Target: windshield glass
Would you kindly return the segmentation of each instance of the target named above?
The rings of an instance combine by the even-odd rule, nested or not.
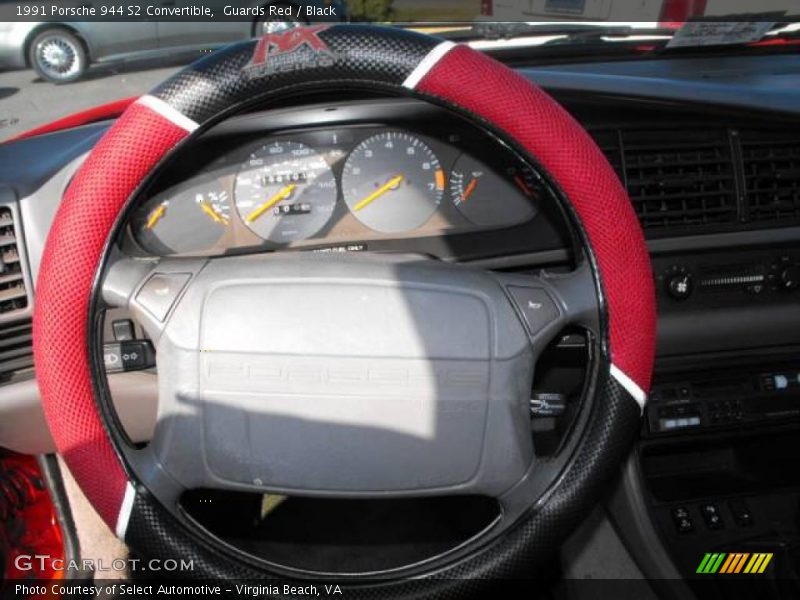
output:
[[[253,0],[232,5],[221,2],[104,3],[0,1],[0,140],[9,140],[80,111],[94,111],[67,122],[71,125],[113,116],[125,106],[124,101],[106,110],[93,110],[98,106],[142,95],[180,69],[226,45],[262,35],[279,35],[306,24],[367,22],[418,29],[491,52],[514,52],[515,61],[533,65],[553,59],[588,62],[612,58],[634,60],[660,56],[668,52],[783,52],[798,40],[798,6],[785,0],[645,0],[634,2],[609,0],[297,0],[264,4]]]

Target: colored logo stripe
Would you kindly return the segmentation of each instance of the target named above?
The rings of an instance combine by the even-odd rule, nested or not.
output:
[[[763,573],[766,567],[771,560],[773,555],[770,553],[760,553],[756,554],[753,554],[752,558],[745,568],[744,573],[750,573],[757,574]]]
[[[703,558],[696,571],[699,574],[737,574],[741,573],[748,574],[759,574],[763,573],[773,557],[773,553],[706,553]]]
[[[730,557],[730,564],[725,567],[719,572],[729,574],[736,573],[740,572],[746,561],[749,556],[749,553],[733,553],[729,555]]]
[[[704,558],[701,563],[696,572],[698,573],[711,574],[716,573],[726,555],[725,553],[706,553]]]

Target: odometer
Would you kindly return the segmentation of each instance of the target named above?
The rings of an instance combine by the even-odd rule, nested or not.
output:
[[[337,195],[336,181],[330,167],[322,155],[304,144],[291,141],[275,141],[260,148],[250,155],[237,176],[235,190],[235,206],[245,225],[263,239],[280,244],[285,244],[313,236],[325,226],[333,214]]]

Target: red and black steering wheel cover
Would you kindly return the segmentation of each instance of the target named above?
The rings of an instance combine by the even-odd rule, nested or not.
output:
[[[595,503],[602,486],[616,469],[636,432],[649,385],[654,356],[655,302],[649,259],[642,233],[625,191],[608,162],[582,127],[553,99],[517,73],[472,49],[408,31],[367,26],[323,25],[296,29],[228,47],[188,67],[133,104],[105,134],[74,178],[57,213],[40,265],[34,320],[34,348],[37,376],[46,416],[57,446],[87,497],[108,525],[141,554],[156,558],[192,557],[196,575],[230,578],[263,578],[270,575],[256,566],[230,557],[182,526],[150,494],[130,482],[131,475],[108,435],[95,398],[89,347],[90,309],[95,278],[106,254],[108,240],[133,194],[163,160],[192,136],[247,106],[312,89],[362,88],[416,96],[449,107],[492,131],[537,165],[561,189],[579,228],[603,298],[604,326],[596,397],[584,436],[557,482],[515,528],[477,553],[444,568],[436,576],[451,579],[506,577],[546,557]]]

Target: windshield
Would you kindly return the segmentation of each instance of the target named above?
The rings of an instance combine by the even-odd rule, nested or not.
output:
[[[634,2],[615,0],[305,0],[265,4],[253,1],[230,5],[220,2],[109,3],[27,2],[0,2],[0,140],[9,140],[29,131],[44,131],[54,121],[86,110],[90,112],[68,122],[73,125],[115,115],[124,108],[126,99],[138,97],[185,66],[229,44],[268,34],[281,34],[304,24],[369,22],[418,29],[490,52],[513,52],[516,63],[541,64],[553,59],[587,61],[654,58],[670,52],[694,53],[756,51],[766,53],[783,52],[797,41],[800,9],[785,0],[645,0]],[[90,111],[114,101],[110,109]]]

